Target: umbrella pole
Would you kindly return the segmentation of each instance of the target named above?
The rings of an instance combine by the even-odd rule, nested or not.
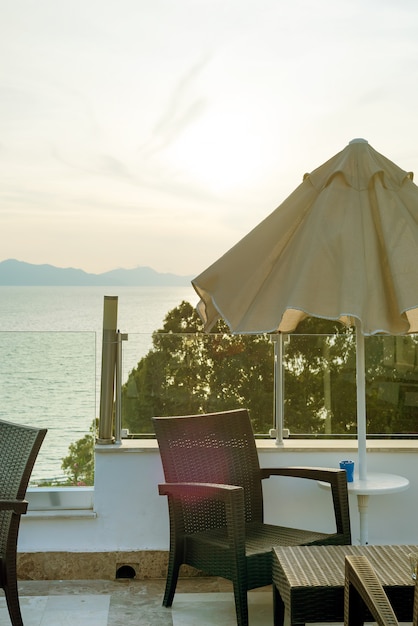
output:
[[[283,390],[284,386],[283,381],[283,336],[281,332],[277,335],[275,335],[273,343],[274,347],[274,421],[276,432],[276,445],[280,446],[284,445],[283,438]]]
[[[357,427],[358,449],[358,456],[359,476],[360,480],[366,480],[367,476],[366,441],[366,401],[365,378],[365,340],[362,332],[360,320],[356,320],[356,377],[357,399]]]

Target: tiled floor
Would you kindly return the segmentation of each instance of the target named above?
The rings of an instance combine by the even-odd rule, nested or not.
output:
[[[168,609],[161,606],[165,582],[161,580],[140,581],[123,579],[116,581],[22,581],[19,586],[22,613],[24,626],[195,626],[199,624],[203,626],[236,626],[236,621],[233,596],[229,582],[219,579],[180,579],[172,608]],[[270,587],[249,592],[250,626],[272,626],[272,593]],[[10,626],[9,619],[4,596],[0,596],[0,625]]]

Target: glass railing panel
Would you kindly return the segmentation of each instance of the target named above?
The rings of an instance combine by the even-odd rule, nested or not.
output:
[[[290,335],[284,346],[284,426],[289,429],[291,436],[346,437],[356,437],[357,432],[356,361],[356,342],[354,333],[349,332],[336,335]],[[418,433],[418,336],[412,335],[403,337],[383,336],[365,337],[365,368],[367,433],[368,437],[414,438]]]
[[[275,391],[273,338],[266,335],[237,335],[156,333],[152,335],[130,334],[128,342],[124,342],[122,408],[122,426],[140,437],[152,434],[151,415],[177,415],[242,407],[249,408],[256,435],[267,436],[274,425],[274,405]],[[355,438],[357,434],[356,367],[356,344],[353,330],[336,334],[292,334],[284,341],[283,372],[283,398],[284,426],[292,437]],[[418,336],[395,337],[377,336],[365,338],[367,431],[369,437],[415,437],[418,433]]]
[[[373,434],[395,435],[399,437],[409,437],[418,435],[418,334],[407,336],[377,336],[366,338],[365,356],[366,364],[366,389],[367,399],[368,433]]]
[[[274,425],[273,414],[274,373],[273,346],[268,335],[240,336],[209,334],[195,334],[156,333],[147,336],[130,334],[128,342],[123,342],[122,427],[137,435],[148,435],[153,432],[151,417],[157,415],[163,416],[211,412],[245,407],[249,409],[256,434],[267,434]]]
[[[356,386],[355,337],[351,334],[325,335],[310,335],[295,334],[287,336],[284,342],[284,427],[289,430],[291,436],[319,436],[356,435],[357,430],[356,413]]]
[[[63,459],[69,455],[69,446],[89,435],[91,426],[98,414],[98,405],[96,357],[96,334],[92,332],[22,332],[0,332],[0,418],[19,423],[47,428],[48,432],[41,449],[33,470],[31,484],[77,484],[79,470],[76,463],[65,472],[62,467]],[[82,462],[84,454],[92,456],[93,435],[86,441],[86,450],[78,449]]]
[[[249,407],[256,435],[267,436],[274,425],[275,386],[273,341],[269,335],[233,336],[226,334],[128,333],[128,341],[123,341],[122,376],[122,426],[135,436],[153,436],[151,417],[155,415],[176,415]],[[4,332],[0,333],[0,419],[48,427],[48,432],[34,469],[32,483],[80,483],[77,466],[62,469],[63,458],[68,457],[70,444],[83,465],[84,457],[92,458],[94,436],[89,429],[99,414],[101,359],[100,341],[94,332]],[[284,345],[283,369],[284,375],[284,425],[292,437],[357,437],[355,335],[349,332],[332,335],[291,335]],[[416,437],[418,433],[418,338],[414,335],[405,337],[371,337],[365,339],[367,431],[369,437]]]

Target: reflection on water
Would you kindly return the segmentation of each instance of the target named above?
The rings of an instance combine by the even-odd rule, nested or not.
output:
[[[61,459],[68,454],[68,445],[86,435],[94,418],[99,415],[100,398],[101,350],[104,295],[118,295],[118,325],[121,331],[129,334],[129,342],[123,342],[122,382],[126,380],[129,373],[151,346],[151,333],[161,327],[166,314],[183,300],[195,302],[196,296],[191,285],[183,287],[34,287],[0,286],[0,418],[48,428],[48,433],[40,452],[32,475],[34,480],[62,477]]]
[[[0,375],[2,383],[0,389],[0,418],[24,424],[48,428],[48,433],[40,452],[33,473],[33,480],[62,477],[61,459],[68,454],[68,445],[86,434],[97,413],[96,382],[96,332],[73,333],[69,332],[0,332]]]

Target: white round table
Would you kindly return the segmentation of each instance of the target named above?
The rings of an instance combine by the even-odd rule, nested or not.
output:
[[[353,482],[348,482],[347,485],[349,494],[356,494],[357,498],[360,521],[360,545],[368,545],[368,501],[370,495],[383,495],[406,490],[409,486],[409,479],[398,475],[379,473],[367,473],[367,480],[360,480],[355,474]],[[320,481],[319,485],[324,488],[330,488],[330,484]]]

